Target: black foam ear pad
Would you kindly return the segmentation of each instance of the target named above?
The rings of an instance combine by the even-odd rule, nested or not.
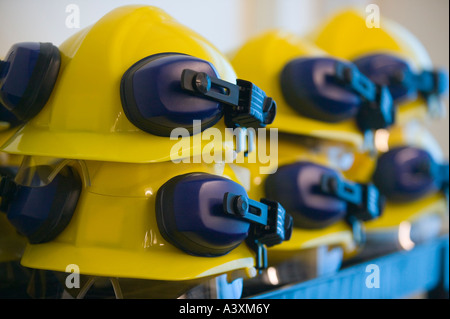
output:
[[[26,42],[16,44],[11,48],[7,55],[6,59],[2,62],[0,72],[0,102],[21,121],[26,121],[38,114],[47,102],[55,85],[60,68],[61,60],[59,49],[51,43],[40,43]]]

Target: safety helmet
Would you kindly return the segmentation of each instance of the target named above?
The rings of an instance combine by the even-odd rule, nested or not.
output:
[[[264,167],[265,173],[260,169],[267,164],[243,164],[249,169],[250,181],[249,193],[256,198],[267,197],[279,202],[293,216],[294,226],[290,240],[269,249],[269,264],[272,274],[268,270],[261,276],[246,282],[253,289],[273,279],[273,272],[290,263],[286,280],[301,280],[317,274],[301,273],[301,278],[296,278],[296,269],[316,269],[316,260],[302,260],[303,266],[298,264],[298,256],[313,255],[325,247],[330,248],[331,259],[324,258],[330,272],[340,268],[341,260],[357,253],[364,236],[361,220],[368,216],[352,214],[352,199],[338,197],[344,194],[331,193],[320,189],[322,176],[327,176],[339,185],[352,185],[360,196],[368,187],[343,180],[342,172],[352,167],[354,150],[364,150],[363,145],[367,128],[374,129],[368,122],[364,99],[360,94],[366,88],[373,93],[377,91],[378,107],[372,108],[381,110],[379,101],[383,99],[389,126],[395,117],[389,94],[381,98],[379,93],[388,91],[374,85],[363,76],[347,61],[333,58],[312,44],[288,32],[273,30],[262,34],[250,40],[234,53],[231,60],[238,75],[248,77],[277,101],[277,116],[272,126],[278,129],[280,133],[277,140],[278,160],[273,166]],[[377,218],[383,209],[381,198],[373,214],[370,218]],[[354,204],[364,206],[362,195]],[[382,121],[381,112],[371,117]],[[262,136],[258,135],[258,150],[260,140]],[[271,137],[267,144],[274,142]],[[267,145],[268,149],[272,150],[272,145]]]
[[[18,131],[2,148],[7,153],[93,160],[144,163],[172,160],[187,156],[172,149],[179,137],[169,138],[174,128],[179,128],[188,135],[194,135],[211,127],[262,127],[271,123],[275,114],[275,103],[253,84],[246,81],[238,80],[230,64],[216,48],[197,34],[180,24],[160,9],[146,6],[127,6],[113,10],[93,25],[80,31],[61,44],[58,48],[50,43],[20,43],[13,46],[0,64],[0,102],[20,120],[27,121],[27,125]],[[197,143],[192,136],[188,156],[200,155],[205,142]],[[193,119],[202,121],[197,131],[193,124]],[[226,147],[219,143],[218,147]]]
[[[247,158],[248,162],[236,165],[248,170],[249,180],[248,195],[253,198],[266,198],[279,202],[292,217],[294,226],[290,240],[268,249],[268,268],[259,276],[244,281],[244,295],[250,295],[274,288],[276,286],[310,279],[337,271],[345,260],[353,257],[361,251],[365,240],[364,222],[370,219],[376,219],[383,213],[384,199],[372,183],[356,183],[344,177],[343,172],[353,165],[354,152],[353,147],[345,143],[340,144],[313,137],[301,136],[293,134],[280,133],[276,142],[266,139],[268,149],[273,152],[272,148],[277,145],[277,161],[260,162],[251,160],[251,153]],[[262,136],[258,135],[258,144]]]
[[[252,276],[255,264],[256,246],[264,250],[263,243],[269,246],[276,244],[280,238],[288,238],[290,220],[282,208],[274,202],[250,200],[243,186],[236,182],[237,178],[232,169],[219,164],[174,163],[166,162],[147,164],[68,160],[34,157],[26,157],[15,179],[15,191],[9,202],[7,214],[9,220],[29,241],[21,260],[25,267],[65,272],[67,266],[73,264],[78,266],[81,273],[94,276],[175,281],[188,281],[215,275],[235,272]],[[240,207],[235,203],[238,199],[245,202]],[[251,212],[259,212],[258,218],[252,216]],[[277,222],[284,226],[277,228]]]
[[[277,101],[277,117],[272,125],[282,132],[293,134],[311,136],[351,144],[357,149],[362,148],[365,133],[383,127],[388,127],[396,120],[391,98],[385,87],[375,85],[358,71],[354,65],[342,59],[336,59],[306,40],[302,39],[291,33],[279,30],[271,30],[251,39],[232,55],[231,62],[238,75],[251,79],[260,87]]]
[[[275,115],[275,102],[251,82],[237,79],[230,64],[211,44],[157,8],[145,6],[127,6],[113,10],[92,26],[80,31],[57,48],[48,44],[23,43],[14,46],[1,66],[0,99],[5,106],[26,124],[2,147],[5,152],[24,155],[23,163],[15,179],[4,183],[3,192],[10,196],[7,214],[10,221],[30,241],[22,258],[22,264],[31,268],[64,272],[69,264],[76,264],[84,275],[170,281],[186,281],[235,272],[252,276],[254,267],[265,266],[258,262],[269,247],[289,238],[292,225],[289,214],[276,202],[251,200],[240,183],[240,179],[227,164],[184,163],[184,159],[201,155],[206,142],[194,143],[200,132],[214,129],[260,127],[271,123]],[[169,139],[172,128],[180,128],[187,132],[189,153],[173,151],[179,136]],[[16,97],[9,88],[12,83],[8,74],[15,70],[23,80],[22,87],[24,93]],[[31,74],[22,71],[16,61],[34,62]],[[202,126],[196,131],[193,119],[202,119]],[[224,151],[228,146],[220,141],[219,145]],[[35,60],[25,58],[31,55],[38,56]],[[32,94],[34,86],[42,89]]]
[[[268,198],[280,202],[283,206],[293,217],[294,227],[291,240],[270,249],[272,251],[287,249],[300,249],[326,243],[330,244],[338,242],[348,254],[355,250],[355,242],[362,239],[355,238],[362,235],[350,226],[358,227],[351,218],[359,220],[378,218],[383,209],[383,198],[379,197],[376,188],[371,185],[354,183],[343,177],[343,172],[353,165],[353,155],[352,148],[347,145],[338,145],[333,142],[328,144],[322,140],[292,135],[281,134],[278,144],[278,158],[277,167],[273,169],[271,174],[261,174],[260,166],[247,164],[252,176],[250,181],[251,185],[249,193],[252,197]],[[339,229],[343,236],[337,242],[335,229]],[[368,206],[368,197],[374,206]]]
[[[394,100],[399,107],[398,118],[397,122],[402,124],[414,118],[419,119],[425,118],[427,113],[434,116],[441,115],[443,110],[441,98],[448,90],[448,72],[440,69],[434,69],[431,59],[425,48],[416,37],[402,26],[393,21],[383,17],[381,27],[371,28],[366,25],[367,18],[359,10],[352,9],[339,12],[328,19],[307,37],[321,48],[330,54],[349,60],[356,64],[360,71],[376,83],[388,86]]]
[[[402,126],[396,126],[384,133],[379,146],[379,154],[377,159],[372,162],[362,160],[357,166],[362,164],[372,167],[367,181],[372,181],[386,198],[386,203],[383,215],[377,220],[365,222],[367,240],[363,251],[359,255],[360,259],[400,249],[412,249],[414,245],[435,237],[441,233],[448,222],[448,163],[445,159],[438,143],[430,133],[420,121],[411,121]]]

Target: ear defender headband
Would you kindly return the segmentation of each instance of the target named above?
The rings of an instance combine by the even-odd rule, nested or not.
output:
[[[386,87],[375,84],[365,76],[351,63],[327,57],[316,57],[312,58],[301,58],[295,59],[286,64],[280,74],[280,83],[282,92],[288,104],[299,113],[310,118],[331,123],[340,122],[355,117],[359,129],[364,132],[391,126],[395,120],[395,110],[392,99]]]
[[[192,134],[193,120],[202,120],[202,129],[212,126],[225,116],[225,124],[229,127],[264,127],[273,122],[276,112],[276,103],[251,82],[239,80],[234,84],[221,80],[213,65],[207,61],[179,53],[162,53],[147,57],[137,62],[126,71],[122,78],[120,89],[122,104],[125,115],[135,126],[149,133],[160,136],[170,136],[170,132],[177,127],[185,127]],[[29,120],[39,113],[48,100],[56,82],[61,62],[60,53],[57,47],[49,43],[39,43],[25,42],[14,45],[7,54],[6,59],[0,62],[0,103],[22,123]]]

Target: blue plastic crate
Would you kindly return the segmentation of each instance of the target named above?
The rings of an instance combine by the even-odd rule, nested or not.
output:
[[[440,281],[443,280],[445,289],[449,289],[449,251],[448,236],[446,236],[415,247],[412,251],[398,252],[341,270],[336,274],[285,287],[253,297],[252,299],[391,299],[407,297],[417,293],[429,291],[439,285]],[[379,271],[379,281],[375,280],[376,267]]]

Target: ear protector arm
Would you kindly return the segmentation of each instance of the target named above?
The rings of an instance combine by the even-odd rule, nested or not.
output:
[[[352,228],[356,242],[361,244],[365,242],[365,234],[362,228],[362,222],[369,221],[380,217],[384,209],[385,202],[385,198],[381,195],[376,186],[372,184],[362,184],[352,183],[339,178],[335,175],[323,174],[321,180],[320,188],[323,193],[340,199],[348,203],[345,219]]]
[[[276,112],[276,104],[274,100],[266,95],[262,90],[252,83],[247,81],[238,79],[237,84],[233,84],[220,79],[211,77],[207,74],[203,72],[197,72],[186,68],[182,73],[181,78],[181,85],[184,90],[194,93],[225,104],[227,106],[224,111],[225,117],[225,122],[228,127],[234,127],[238,126],[255,128],[264,127],[273,122]],[[221,89],[217,91],[211,90],[214,87]]]
[[[252,226],[250,227],[249,236],[246,241],[249,246],[257,253],[257,262],[256,269],[261,270],[267,268],[267,251],[265,246],[270,247],[281,243],[286,240],[290,239],[292,232],[293,222],[292,218],[278,202],[262,199],[258,202],[241,195],[237,195],[227,192],[224,196],[224,212],[231,215],[241,218],[250,222]]]
[[[337,61],[336,64],[336,77],[337,81],[348,87],[362,97],[365,102],[362,105],[356,117],[357,123],[362,131],[371,130],[390,127],[395,121],[395,109],[392,98],[387,87],[378,85],[375,84],[360,72],[358,70],[354,65],[347,64]]]

